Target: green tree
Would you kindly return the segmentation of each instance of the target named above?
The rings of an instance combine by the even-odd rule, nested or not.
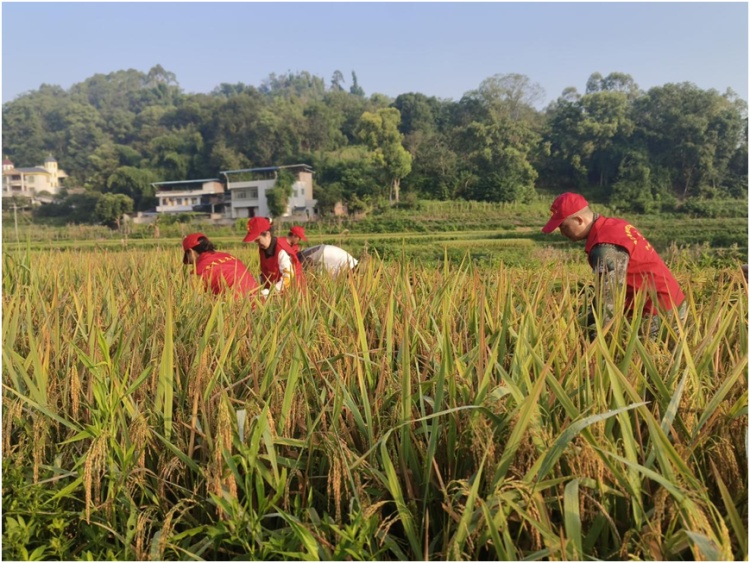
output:
[[[670,170],[674,191],[684,199],[690,195],[700,195],[708,189],[714,191],[724,183],[729,173],[729,165],[733,156],[742,144],[745,133],[746,103],[737,100],[729,93],[721,95],[715,90],[704,91],[689,82],[653,88],[635,102],[634,115],[638,134],[647,147],[651,162],[660,167]]]
[[[618,209],[641,213],[659,212],[663,203],[670,198],[669,194],[668,177],[661,171],[652,169],[646,151],[632,151],[624,157],[620,165],[618,180],[613,184],[609,202],[611,206]]]
[[[534,184],[538,174],[530,162],[531,155],[539,143],[541,125],[533,105],[539,98],[544,90],[523,75],[511,74],[493,76],[483,81],[478,89],[467,93],[460,101],[454,113],[454,126],[452,143],[462,164],[459,173],[467,198],[489,201],[514,201],[528,199],[534,191]]]
[[[212,170],[216,171],[237,170],[249,167],[249,162],[246,157],[237,151],[228,147],[222,138],[212,147],[209,159],[209,166]]]
[[[169,133],[155,138],[149,143],[148,153],[151,154],[150,163],[152,170],[156,170],[165,180],[179,180],[200,177],[197,173],[201,163],[200,158],[204,148],[204,141],[200,132],[195,130],[195,126],[189,126],[185,128],[175,129]]]
[[[341,71],[336,69],[333,74],[331,80],[331,90],[338,91],[344,91],[342,84],[345,80]]]
[[[106,191],[108,178],[121,166],[139,167],[142,159],[140,153],[127,146],[114,144],[108,142],[96,148],[94,152],[88,156],[88,161],[86,177],[83,187],[91,190],[100,191]]]
[[[67,196],[56,202],[41,205],[33,210],[33,214],[34,218],[55,219],[67,223],[72,223],[77,224],[86,223],[90,224],[96,221],[95,210],[98,201],[103,195],[97,192],[88,192],[90,193],[72,194]]]
[[[365,92],[361,87],[358,82],[357,76],[355,71],[352,71],[352,85],[350,88],[350,93],[355,96],[361,97],[365,97]]]
[[[398,129],[400,114],[398,110],[394,108],[379,109],[376,113],[366,112],[362,114],[358,131],[359,137],[370,150],[373,162],[380,167],[387,182],[390,186],[389,200],[398,203],[401,180],[411,172],[412,157],[403,146],[403,136]]]
[[[306,71],[302,71],[297,73],[290,73],[279,75],[273,73],[263,81],[259,89],[260,93],[275,97],[296,97],[307,101],[321,98],[325,91],[325,82],[323,78],[313,75]]]
[[[149,170],[140,169],[127,166],[123,166],[118,168],[107,180],[107,187],[108,191],[126,195],[132,199],[136,210],[143,210],[155,206],[154,189],[151,184],[157,181],[154,173]]]
[[[236,95],[242,94],[247,89],[253,87],[246,86],[244,83],[240,82],[235,84],[223,83],[216,87],[212,91],[210,95],[214,97],[229,98]]]
[[[280,217],[286,215],[289,201],[292,194],[293,185],[296,180],[295,174],[283,169],[278,171],[276,181],[273,188],[266,191],[266,195],[269,211],[272,217]]]
[[[635,129],[631,117],[630,104],[626,94],[621,92],[602,91],[585,95],[578,102],[582,116],[578,124],[577,134],[579,141],[580,153],[583,165],[587,167],[589,178],[603,188],[609,184],[616,175],[622,156],[623,147],[629,144],[629,139]]]
[[[112,228],[120,230],[122,219],[124,215],[133,212],[134,203],[133,199],[123,194],[110,194],[108,193],[101,196],[98,200],[94,209],[94,215],[97,221],[102,223]]]
[[[344,202],[344,192],[340,183],[333,183],[325,186],[318,184],[315,191],[316,205],[317,212],[320,216],[324,216],[332,214],[338,202]]]
[[[346,143],[346,138],[341,129],[345,116],[322,101],[315,101],[306,106],[303,113],[306,122],[302,144],[306,151],[328,151],[337,149]]]
[[[2,146],[3,154],[8,156],[15,162],[16,166],[32,166],[37,163],[41,163],[46,155],[50,130],[46,123],[45,117],[41,106],[42,100],[37,100],[38,96],[29,94],[20,96],[17,100],[3,104],[3,123]],[[56,152],[58,160],[62,156],[61,152]],[[65,143],[61,143],[57,146],[62,147]]]
[[[356,144],[358,140],[356,132],[361,114],[367,110],[367,101],[362,97],[353,95],[343,91],[329,91],[324,97],[323,102],[329,108],[332,114],[340,124],[339,131],[344,137],[344,146],[347,144]]]
[[[360,196],[371,195],[382,195],[378,192],[382,189],[377,180],[378,172],[369,157],[369,151],[362,145],[355,145],[319,155],[313,159],[317,185],[324,186],[336,185],[340,187],[343,200],[348,200],[354,193]]]
[[[555,176],[560,179],[555,183],[562,184],[571,180],[581,190],[590,185],[596,185],[601,193],[607,195],[612,184],[616,181],[621,162],[625,154],[632,151],[634,147],[633,101],[639,94],[638,86],[629,75],[622,73],[612,73],[606,77],[594,72],[587,82],[586,93],[581,97],[573,88],[566,89],[563,94],[547,111],[548,120],[543,142],[551,156],[545,173],[545,177]]]
[[[412,156],[412,170],[402,183],[403,190],[416,193],[424,197],[443,199],[454,199],[459,193],[457,180],[458,166],[458,157],[455,151],[450,145],[450,140],[444,132],[449,120],[449,110],[452,104],[418,93],[399,94],[392,105],[401,113],[400,131],[404,134],[404,146]]]

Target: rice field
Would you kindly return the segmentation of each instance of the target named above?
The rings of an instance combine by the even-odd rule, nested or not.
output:
[[[3,254],[3,493],[3,559],[226,560],[230,559],[379,560],[747,560],[748,288],[739,266],[695,269],[679,262],[673,269],[687,296],[688,320],[654,340],[638,337],[647,320],[617,318],[589,342],[578,323],[592,290],[590,269],[561,250],[548,249],[545,269],[449,259],[435,265],[408,260],[365,259],[356,276],[311,278],[307,294],[292,294],[261,304],[206,295],[182,266],[179,249],[130,247],[112,251],[14,249]],[[257,272],[257,260],[248,249],[238,255]]]

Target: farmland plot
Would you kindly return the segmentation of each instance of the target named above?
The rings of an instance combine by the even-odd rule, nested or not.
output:
[[[310,279],[308,292],[258,305],[204,294],[179,263],[179,253],[160,249],[129,249],[116,252],[18,251],[3,256],[3,558],[184,559],[747,559],[747,286],[739,268],[675,271],[690,305],[686,322],[653,340],[637,338],[645,319],[616,319],[589,342],[578,324],[590,291],[590,271],[581,263],[551,265],[544,270],[448,260],[436,268],[411,262],[368,259],[352,277]]]

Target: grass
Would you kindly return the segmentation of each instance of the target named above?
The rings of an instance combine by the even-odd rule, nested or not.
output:
[[[310,291],[260,305],[205,295],[183,268],[173,244],[150,249],[131,245],[119,250],[5,250],[3,261],[3,558],[122,559],[743,559],[747,559],[747,286],[738,267],[692,269],[689,253],[676,251],[675,272],[688,297],[688,320],[655,340],[636,338],[646,321],[617,319],[589,343],[575,320],[583,314],[591,276],[578,248],[571,262],[565,249],[544,248],[546,269],[477,262],[466,256],[425,265],[419,261],[366,259],[356,277],[310,279]],[[241,246],[244,260],[257,270],[253,249]],[[446,242],[464,253],[464,238]]]

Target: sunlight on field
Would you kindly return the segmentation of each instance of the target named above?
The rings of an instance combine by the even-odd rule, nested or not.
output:
[[[3,470],[4,552],[22,558],[41,545],[40,558],[147,559],[524,559],[747,559],[747,286],[739,268],[674,269],[688,299],[687,323],[655,340],[638,338],[644,319],[616,320],[589,343],[576,321],[584,312],[592,276],[583,262],[560,265],[558,250],[547,249],[549,265],[544,271],[452,261],[433,267],[369,256],[356,276],[311,278],[307,295],[290,295],[258,305],[204,294],[171,249],[130,248],[96,253],[73,250],[5,252],[3,272]],[[242,258],[251,264],[252,248],[244,247]],[[463,239],[433,244],[462,247]],[[531,247],[534,241],[514,239],[513,244]],[[482,243],[505,246],[500,238]]]

